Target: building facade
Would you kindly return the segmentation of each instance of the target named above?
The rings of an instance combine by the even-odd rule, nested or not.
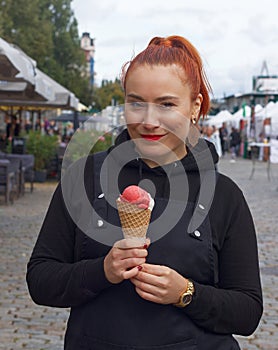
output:
[[[259,104],[263,107],[267,105],[270,101],[277,102],[278,100],[278,75],[259,75],[253,77],[252,91],[248,93],[240,94],[235,94],[228,96],[224,98],[221,105],[222,109],[227,109],[229,112],[233,113],[240,109],[243,105],[247,105],[251,107]]]
[[[86,32],[85,31],[82,35],[81,40],[81,48],[84,52],[87,64],[87,76],[89,77],[90,81],[90,86],[93,87],[94,85],[94,80],[95,72],[94,68],[95,64],[95,58],[94,60],[95,50],[94,39],[90,37],[90,33]]]

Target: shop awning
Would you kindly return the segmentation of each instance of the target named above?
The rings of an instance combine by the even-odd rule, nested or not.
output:
[[[0,107],[11,106],[26,108],[35,108],[39,109],[58,108],[77,110],[79,101],[74,94],[41,71],[36,66],[36,61],[29,57],[21,50],[17,47],[8,43],[4,40],[0,38]]]

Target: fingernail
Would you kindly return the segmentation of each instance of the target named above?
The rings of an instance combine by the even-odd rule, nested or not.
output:
[[[146,249],[147,249],[148,245],[146,244],[144,244],[143,248]]]
[[[142,270],[142,266],[140,265],[138,265],[137,268],[140,272]]]

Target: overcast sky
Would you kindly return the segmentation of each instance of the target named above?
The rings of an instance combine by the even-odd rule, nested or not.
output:
[[[181,35],[190,40],[196,47],[200,53],[208,76],[214,92],[215,97],[237,93],[250,92],[252,87],[252,76],[261,74],[263,61],[266,60],[269,74],[278,76],[278,6],[275,0],[233,0],[229,1],[217,0],[200,0],[196,1],[176,0],[73,0],[72,8],[77,19],[80,37],[83,32],[89,32],[92,38],[95,38],[96,51],[95,56],[95,67],[97,83],[104,79],[113,79],[119,75],[121,66],[133,56],[145,48],[151,38],[155,36]]]

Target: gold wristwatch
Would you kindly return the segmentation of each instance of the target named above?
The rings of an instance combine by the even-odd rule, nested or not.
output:
[[[192,281],[188,280],[187,289],[183,292],[182,292],[180,296],[179,301],[178,303],[174,304],[174,306],[180,307],[182,308],[188,305],[189,305],[192,300],[194,293],[194,286]]]

